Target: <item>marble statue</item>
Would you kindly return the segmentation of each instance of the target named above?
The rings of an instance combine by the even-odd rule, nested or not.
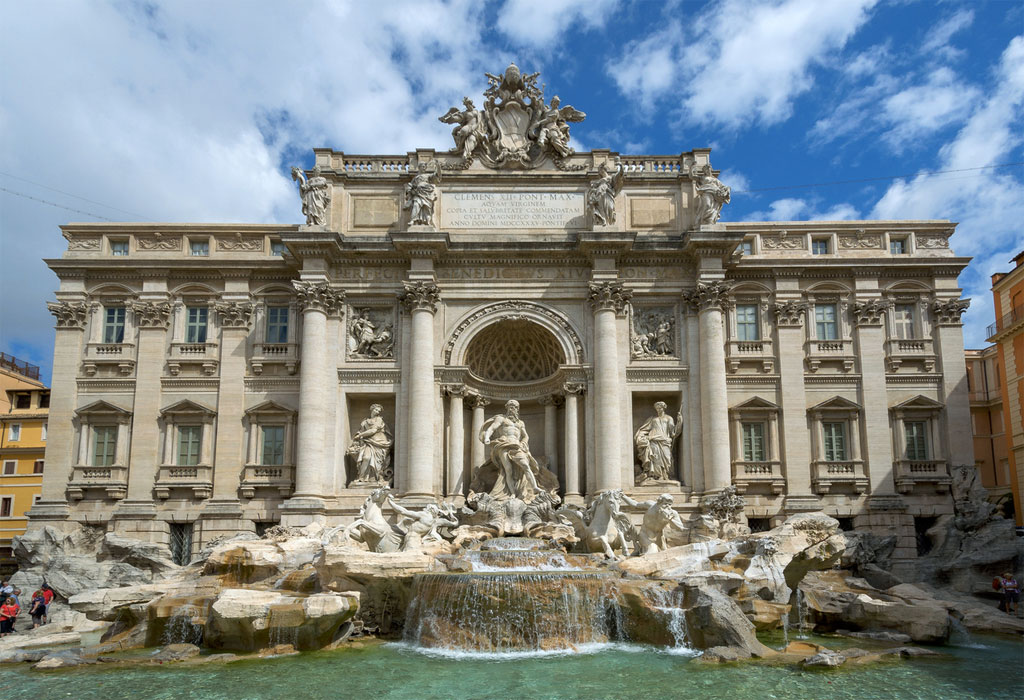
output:
[[[615,550],[620,549],[625,557],[630,555],[629,541],[636,543],[637,537],[635,529],[628,517],[621,509],[626,497],[620,489],[601,491],[591,502],[585,511],[565,506],[557,511],[571,522],[583,547],[591,553],[603,553],[609,558],[616,558]]]
[[[403,533],[403,537],[400,551],[414,551],[422,548],[426,545],[436,545],[445,542],[437,528],[446,526],[455,528],[459,525],[452,507],[449,503],[442,506],[435,503],[428,504],[424,509],[417,512],[403,507],[394,500],[393,496],[389,493],[387,497],[387,502],[399,515],[403,516],[397,527]]]
[[[423,169],[406,185],[405,192],[406,200],[403,207],[410,210],[409,225],[433,226],[434,205],[437,197],[436,184],[440,177],[440,173],[437,161],[433,161],[433,169]]]
[[[476,109],[472,101],[468,97],[464,97],[463,102],[465,109],[460,111],[457,107],[453,107],[444,115],[438,118],[442,123],[457,125],[451,132],[456,146],[450,151],[460,153],[465,162],[471,160],[476,150],[485,145],[488,139],[488,135],[482,112]]]
[[[568,146],[569,136],[568,121],[582,121],[586,115],[571,106],[560,107],[560,100],[559,96],[554,96],[548,106],[544,108],[542,99],[534,120],[534,125],[530,132],[536,135],[536,143],[542,151],[550,147],[559,157],[564,158],[575,152]]]
[[[673,459],[672,450],[674,442],[681,432],[682,424],[681,411],[675,420],[666,413],[667,403],[659,401],[654,404],[655,415],[645,421],[635,433],[634,440],[641,466],[641,472],[637,478],[637,485],[673,481]]]
[[[601,164],[599,171],[600,175],[591,185],[587,195],[587,199],[596,225],[611,225],[616,221],[615,205],[615,198],[621,188],[624,177],[624,172],[620,163],[616,162],[614,171],[610,170],[607,161]]]
[[[691,167],[690,175],[694,179],[696,192],[695,199],[695,226],[700,226],[706,224],[714,224],[718,222],[723,205],[730,202],[731,194],[731,189],[714,176],[710,164],[706,164],[699,168],[695,165]]]
[[[685,528],[678,513],[672,508],[673,498],[671,494],[666,493],[660,495],[656,500],[638,502],[623,494],[622,500],[629,505],[646,509],[639,532],[639,554],[650,554],[667,549],[664,536],[667,528],[674,527],[683,532]]]
[[[370,406],[370,416],[362,421],[346,453],[352,457],[357,471],[356,479],[349,484],[353,487],[390,483],[391,474],[390,464],[393,435],[382,417],[383,409],[381,405],[375,403]]]
[[[495,415],[482,426],[479,438],[490,450],[490,460],[498,469],[497,477],[489,493],[495,499],[517,498],[526,502],[531,501],[536,493],[541,490],[536,477],[540,469],[538,463],[529,451],[529,437],[524,422],[519,419],[519,401],[509,400],[505,405],[506,413]]]
[[[394,357],[394,339],[391,325],[380,322],[375,323],[371,315],[370,309],[364,309],[354,314],[350,326],[349,348],[351,356],[356,357],[373,359]]]
[[[670,357],[675,355],[674,326],[671,309],[658,309],[659,313],[634,313],[631,331],[631,355],[636,358],[659,357]]]
[[[306,225],[324,226],[327,222],[327,212],[331,199],[331,190],[329,182],[321,174],[321,165],[315,165],[312,172],[313,176],[307,181],[305,174],[299,167],[292,167],[291,171],[292,179],[299,182],[302,205],[302,212],[306,217]]]
[[[387,522],[382,509],[390,498],[390,487],[381,487],[373,491],[367,498],[361,508],[358,518],[344,529],[344,535],[349,540],[366,545],[369,551],[378,553],[397,552],[401,547],[403,540],[403,532],[396,527]]]

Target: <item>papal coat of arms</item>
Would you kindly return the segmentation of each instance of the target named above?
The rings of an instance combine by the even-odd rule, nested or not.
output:
[[[556,95],[546,104],[542,87],[537,86],[538,73],[523,75],[515,64],[511,64],[501,76],[486,73],[489,82],[482,111],[467,96],[463,101],[464,108],[453,107],[439,119],[442,123],[454,124],[453,135],[456,146],[451,150],[462,155],[461,167],[466,167],[478,156],[487,166],[497,168],[534,168],[550,157],[557,165],[574,152],[569,146],[569,122],[581,122],[587,115],[571,106],[562,107]]]

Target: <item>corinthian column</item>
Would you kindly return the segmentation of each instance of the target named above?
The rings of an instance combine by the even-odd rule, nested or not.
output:
[[[478,395],[473,394],[469,398],[469,404],[473,410],[472,414],[471,435],[471,459],[470,468],[474,469],[483,464],[486,459],[486,451],[485,446],[479,438],[479,435],[485,421],[485,416],[484,409],[491,401]]]
[[[451,496],[458,496],[463,494],[464,481],[464,431],[463,400],[466,392],[464,385],[452,385],[444,387],[444,392],[449,398],[449,435],[448,468],[446,495]]]
[[[327,315],[339,312],[345,296],[343,291],[334,289],[329,284],[295,280],[294,285],[303,319],[300,353],[300,388],[296,464],[296,497],[320,497],[324,489],[323,473],[327,467],[325,445],[330,396],[336,389],[325,382],[328,372]]]
[[[440,297],[439,287],[428,282],[404,282],[405,290],[398,297],[411,315],[410,350],[410,385],[408,393],[408,473],[406,481],[406,496],[434,496],[433,465],[436,435],[435,426],[434,385],[433,369],[434,359],[434,316]]]
[[[572,498],[579,499],[580,495],[579,453],[578,440],[578,395],[582,394],[585,388],[583,384],[568,384],[564,387],[565,393],[565,436],[564,440],[565,458],[565,492],[567,501]]]
[[[616,316],[622,312],[632,293],[617,282],[590,283],[589,300],[593,308],[595,341],[594,345],[595,419],[595,458],[596,468],[595,491],[621,488],[621,475],[620,432],[622,428],[620,417],[620,398],[619,394]]]
[[[731,484],[730,450],[724,340],[722,308],[728,301],[729,286],[719,280],[705,283],[698,282],[696,288],[686,296],[688,300],[698,313],[702,441],[704,461],[704,483],[706,491],[717,491]]]

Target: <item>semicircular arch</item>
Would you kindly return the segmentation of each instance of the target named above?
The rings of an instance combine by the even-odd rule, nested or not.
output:
[[[532,322],[549,331],[560,348],[566,364],[577,365],[584,362],[584,347],[577,330],[565,315],[546,305],[528,301],[511,300],[484,304],[468,312],[456,325],[449,337],[444,350],[444,361],[446,365],[465,365],[468,347],[475,336],[491,325],[502,321],[519,320]]]

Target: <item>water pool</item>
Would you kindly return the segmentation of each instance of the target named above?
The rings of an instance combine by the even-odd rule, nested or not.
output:
[[[0,696],[6,700],[151,700],[236,700],[377,698],[390,699],[463,698],[510,700],[516,698],[546,699],[569,698],[674,698],[778,700],[793,698],[826,698],[830,700],[917,699],[1019,699],[1024,688],[1024,645],[1018,642],[984,639],[980,646],[938,648],[949,655],[934,659],[902,660],[864,668],[817,671],[751,665],[705,666],[693,662],[691,656],[628,645],[608,645],[586,653],[525,656],[503,659],[425,654],[399,644],[372,644],[335,651],[198,666],[111,667],[102,665],[54,672],[36,672],[25,666],[4,666],[0,672]]]

